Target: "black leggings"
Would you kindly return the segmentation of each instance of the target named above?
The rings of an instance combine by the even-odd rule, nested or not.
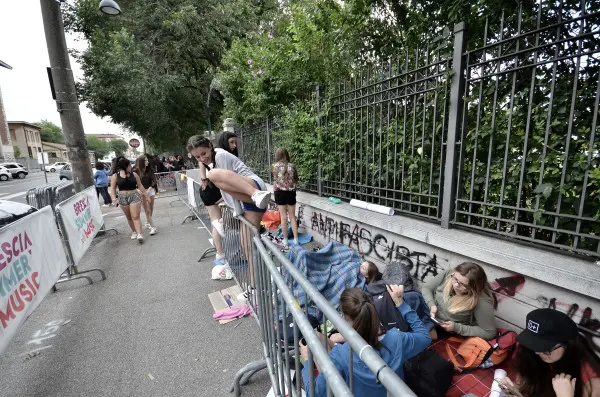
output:
[[[105,205],[109,205],[111,202],[111,200],[108,191],[108,187],[96,187],[97,196],[100,195],[102,195],[104,202]]]

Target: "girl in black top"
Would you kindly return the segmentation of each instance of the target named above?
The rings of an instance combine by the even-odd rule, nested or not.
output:
[[[110,193],[113,200],[113,205],[120,206],[125,216],[132,231],[131,240],[137,239],[141,244],[143,241],[143,231],[140,217],[142,202],[142,196],[146,196],[146,191],[138,175],[132,171],[132,167],[129,160],[122,156],[117,159],[115,172],[111,177],[111,189]],[[117,188],[118,186],[119,192],[117,197]]]
[[[158,190],[157,183],[153,168],[150,165],[148,155],[141,155],[136,160],[136,168],[135,170],[139,176],[142,184],[146,190],[147,196],[141,201],[146,215],[147,222],[145,226],[150,230],[150,235],[154,235],[157,231],[152,218],[154,206],[155,195]]]

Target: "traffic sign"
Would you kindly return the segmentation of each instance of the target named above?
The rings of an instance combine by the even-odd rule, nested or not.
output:
[[[129,145],[133,148],[138,148],[140,145],[140,141],[138,139],[134,138],[132,138],[131,140],[130,138]]]

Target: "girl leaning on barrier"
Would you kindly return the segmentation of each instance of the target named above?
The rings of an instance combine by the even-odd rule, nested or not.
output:
[[[137,239],[141,244],[143,241],[143,231],[140,217],[142,202],[142,196],[146,197],[146,191],[138,175],[132,171],[132,167],[129,160],[122,156],[117,159],[115,167],[115,172],[111,178],[111,195],[114,205],[120,206],[125,216],[132,231],[131,240]],[[117,197],[117,188],[118,186],[119,192]]]
[[[425,283],[422,287],[422,293],[426,303],[430,307],[431,318],[446,332],[451,332],[468,337],[480,337],[487,340],[494,338],[497,332],[495,318],[495,313],[492,294],[488,284],[486,273],[477,263],[465,262],[433,278]],[[437,330],[433,329],[431,333],[432,339],[437,340]]]
[[[152,167],[149,160],[148,155],[145,154],[140,156],[136,160],[136,167],[133,171],[139,175],[142,184],[146,190],[147,196],[142,200],[142,204],[146,217],[147,222],[146,226],[149,230],[149,235],[155,235],[157,231],[153,221],[153,211],[156,192],[158,191],[157,181]]]
[[[389,367],[393,369],[400,378],[404,380],[403,366],[404,362],[424,351],[431,341],[429,333],[417,315],[403,299],[404,287],[397,285],[388,285],[387,289],[395,304],[397,309],[411,327],[411,332],[402,332],[395,327],[384,333],[381,326],[378,314],[370,298],[361,289],[353,288],[346,289],[342,294],[340,307],[343,316],[371,348],[375,349]],[[354,396],[387,397],[387,392],[384,386],[378,382],[376,375],[371,372],[361,358],[361,352],[352,352],[348,343],[334,345],[329,356],[348,384],[350,375],[354,377]],[[308,393],[310,385],[307,345],[300,345],[300,351],[305,363],[302,373],[305,389]],[[315,397],[327,396],[326,379],[321,373],[315,380]],[[353,373],[349,368],[349,361],[351,353],[353,362]],[[329,348],[334,344],[329,340]]]
[[[207,173],[207,179],[220,189],[224,200],[234,211],[235,215],[242,215],[259,230],[261,221],[270,199],[270,195],[263,180],[259,177],[237,157],[224,149],[214,148],[210,140],[204,136],[196,135],[188,139],[187,149],[204,167],[213,164],[213,168]],[[245,236],[241,233],[242,243],[249,265],[249,270],[251,279],[249,288],[245,295],[252,289],[253,281],[253,270],[251,250],[251,236]],[[242,203],[241,208],[236,199]]]
[[[532,310],[526,317],[526,329],[520,333],[517,339],[519,344],[512,362],[515,375],[514,381],[507,377],[500,380],[500,386],[509,396],[522,397],[600,397],[600,360],[593,351],[583,336],[579,334],[577,324],[566,314],[549,308]]]

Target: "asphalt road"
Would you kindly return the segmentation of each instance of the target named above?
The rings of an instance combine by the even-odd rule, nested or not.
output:
[[[0,181],[0,200],[7,200],[26,203],[26,192],[30,189],[42,185],[46,183],[44,172],[34,172],[36,173],[31,173],[24,179],[10,179],[7,181]],[[57,172],[52,173],[48,172],[47,174],[48,183],[56,182],[59,178],[59,173]]]

